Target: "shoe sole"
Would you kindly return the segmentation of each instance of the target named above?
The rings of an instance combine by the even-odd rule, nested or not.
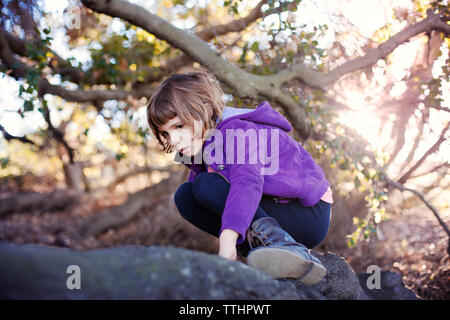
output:
[[[259,248],[254,250],[247,256],[247,264],[270,275],[274,278],[289,278],[300,279],[300,282],[307,285],[312,285],[317,283],[323,279],[326,273],[326,267],[302,257],[288,250],[280,248]]]

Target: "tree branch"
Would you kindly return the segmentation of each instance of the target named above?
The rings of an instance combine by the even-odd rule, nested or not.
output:
[[[35,142],[34,142],[30,140],[24,136],[22,137],[14,136],[8,133],[4,127],[0,124],[0,130],[3,134],[4,138],[8,141],[13,140],[18,140],[24,143],[28,143],[31,144],[36,145]]]
[[[84,220],[80,224],[77,229],[77,235],[82,238],[90,236],[94,236],[107,229],[119,226],[128,221],[152,199],[156,199],[168,192],[167,188],[179,182],[184,173],[183,171],[170,173],[170,177],[156,184],[129,195],[128,196],[126,201],[120,205],[107,208]]]
[[[154,88],[149,85],[140,86],[132,90],[83,90],[79,89],[75,90],[70,90],[60,86],[51,84],[46,78],[40,77],[38,81],[38,94],[43,97],[46,94],[50,94],[59,96],[67,101],[83,103],[91,103],[97,105],[102,102],[108,100],[125,100],[129,97],[134,97],[138,98],[143,97],[149,97],[153,92]],[[14,55],[9,46],[9,44],[4,36],[4,32],[0,31],[0,58],[6,66],[11,70],[9,74],[17,80],[21,79],[26,77],[27,71],[31,68],[14,57]]]
[[[56,140],[62,144],[66,150],[69,157],[69,160],[70,164],[74,164],[74,149],[69,146],[67,142],[64,138],[64,134],[56,128],[53,125],[50,118],[50,113],[43,98],[41,96],[41,102],[43,106],[44,112],[44,117],[48,125],[49,130],[51,131]]]
[[[450,163],[447,161],[434,167],[433,168],[422,173],[420,173],[413,175],[410,176],[410,179],[414,179],[428,174],[437,172],[438,170],[442,168],[446,168],[450,167]]]
[[[398,179],[397,182],[403,185],[406,181],[412,174],[425,160],[429,155],[437,151],[439,148],[442,142],[446,140],[445,138],[445,134],[449,128],[450,126],[450,121],[445,128],[441,132],[440,136],[436,142],[417,162],[417,163]]]
[[[365,56],[354,59],[347,62],[326,73],[322,73],[311,69],[303,64],[299,64],[293,65],[273,76],[274,81],[284,83],[296,78],[301,80],[311,87],[323,88],[327,85],[334,82],[343,76],[354,71],[366,68],[376,63],[379,59],[383,59],[397,47],[409,39],[421,33],[428,32],[435,30],[444,33],[447,38],[450,34],[450,26],[441,20],[442,19],[431,10],[427,10],[427,18],[407,28],[393,36],[385,42],[381,44],[376,48],[369,50]]]
[[[421,199],[420,200],[432,211],[432,212],[438,221],[439,223],[447,234],[449,238],[449,240],[447,248],[447,253],[450,254],[450,231],[448,227],[444,221],[443,221],[438,212],[429,202],[425,200],[424,196],[419,192],[416,190],[409,188],[405,187],[401,184],[392,180],[386,175],[384,175],[384,178],[387,183],[402,191],[407,191],[411,192]]]
[[[166,166],[164,167],[138,167],[131,170],[119,176],[107,185],[98,189],[94,190],[96,191],[101,190],[109,190],[113,189],[119,184],[123,182],[129,178],[134,176],[140,174],[148,173],[149,174],[154,171],[166,172],[170,172],[171,170],[171,166]]]

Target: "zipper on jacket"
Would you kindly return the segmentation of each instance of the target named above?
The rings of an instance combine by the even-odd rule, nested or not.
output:
[[[222,174],[216,171],[214,171],[220,175],[230,184],[229,180]]]

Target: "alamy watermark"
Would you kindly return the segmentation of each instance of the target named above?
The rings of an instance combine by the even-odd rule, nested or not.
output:
[[[366,282],[366,285],[369,290],[377,289],[381,289],[381,271],[379,266],[375,265],[371,265],[367,267],[367,271],[366,272],[372,274],[367,278]]]
[[[68,274],[72,274],[67,278],[66,283],[66,285],[69,290],[77,289],[81,289],[81,270],[79,266],[77,265],[69,265],[66,270],[67,275]]]
[[[213,163],[218,164],[255,164],[259,163],[261,167],[260,171],[261,175],[272,175],[277,173],[279,168],[280,138],[280,129],[250,128],[244,130],[240,128],[234,129],[226,129],[224,136],[221,130],[215,129],[211,129],[205,134],[206,138],[201,134],[202,130],[201,121],[194,121],[194,135],[201,136],[201,140],[194,140],[191,145],[191,150],[201,150],[201,145],[195,145],[203,142],[212,141],[204,148],[203,152],[199,152],[192,157],[185,156],[174,159],[186,164],[192,164],[192,158],[194,164],[202,164],[203,161],[209,164]],[[270,147],[268,150],[269,142],[270,135]]]

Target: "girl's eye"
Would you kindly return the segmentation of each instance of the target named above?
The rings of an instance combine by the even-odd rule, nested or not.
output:
[[[182,128],[184,126],[181,124],[179,125],[177,125],[176,128],[179,129],[177,128]]]

